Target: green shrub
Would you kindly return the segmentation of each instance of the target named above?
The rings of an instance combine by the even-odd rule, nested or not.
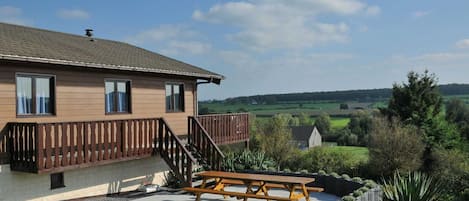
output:
[[[345,201],[355,201],[356,200],[355,197],[348,195],[341,198],[343,199],[340,200]]]
[[[364,193],[370,190],[370,189],[366,187],[362,187],[358,189],[360,191]]]
[[[406,200],[419,201],[435,201],[439,199],[443,190],[440,183],[436,181],[431,177],[419,172],[414,172],[410,173],[406,176],[401,176],[397,171],[393,177],[390,181],[382,181],[384,183],[382,187],[384,195],[385,200],[394,201]]]
[[[360,183],[364,182],[363,181],[360,177],[354,177],[353,176],[352,181]]]
[[[336,178],[340,178],[340,175],[334,172],[330,173],[330,176],[332,176]]]
[[[374,188],[378,185],[372,180],[365,180],[365,187],[369,188],[370,189]]]
[[[301,169],[306,169],[312,172],[318,172],[319,170],[323,170],[327,172],[336,172],[353,173],[357,165],[353,158],[351,154],[346,152],[338,152],[322,147],[316,147],[314,148],[302,153],[298,158],[295,163],[290,163],[287,168],[294,169],[296,168]]]
[[[300,172],[300,173],[305,174],[309,173],[308,170],[304,169],[303,168]]]
[[[225,158],[222,162],[222,166],[223,170],[228,171],[253,170],[267,170],[271,167],[275,167],[273,160],[265,156],[264,152],[260,152],[245,150],[239,153],[229,152],[225,154]]]
[[[369,162],[370,170],[374,176],[383,176],[387,177],[392,175],[396,170],[398,171],[407,172],[416,170],[421,167],[422,163],[421,159],[424,151],[424,145],[420,135],[415,127],[405,126],[400,122],[396,120],[389,121],[388,119],[382,118],[375,118],[373,121],[373,127],[370,135],[369,152],[370,157]]]
[[[350,180],[350,176],[346,174],[342,174],[341,176],[343,179]]]
[[[453,149],[454,150],[437,149],[432,152],[434,163],[434,170],[432,171],[432,175],[443,183],[444,193],[450,195],[455,199],[460,198],[460,200],[469,200],[469,199],[461,199],[464,195],[464,191],[469,188],[469,154],[459,150]]]
[[[363,192],[359,190],[355,190],[353,193],[354,198],[355,197],[359,197],[363,195]]]
[[[322,170],[319,170],[318,173],[320,175],[327,175],[326,171]]]

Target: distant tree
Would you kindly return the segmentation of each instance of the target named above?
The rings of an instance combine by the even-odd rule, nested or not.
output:
[[[279,121],[286,122],[286,125],[289,126],[298,126],[299,124],[299,119],[295,117],[294,117],[290,114],[284,113],[280,113],[273,116],[273,119],[278,119]]]
[[[262,128],[258,128],[259,133],[262,135],[260,142],[261,149],[265,152],[267,156],[272,158],[276,161],[278,165],[278,169],[283,168],[286,163],[295,151],[297,148],[290,143],[292,136],[290,127],[291,123],[295,121],[291,115],[287,114],[277,114],[270,119],[267,123],[262,126]]]
[[[382,112],[389,117],[396,117],[402,120],[406,124],[414,125],[420,128],[424,126],[434,117],[435,117],[440,113],[442,106],[442,102],[443,100],[438,89],[437,83],[437,79],[434,74],[429,74],[427,70],[422,74],[421,74],[412,71],[407,74],[408,83],[403,83],[402,85],[394,84],[392,90],[392,96],[386,109],[382,109]]]
[[[331,122],[329,114],[325,113],[323,113],[317,117],[314,124],[318,130],[321,134],[322,136],[323,134],[325,135],[329,134],[331,129]]]
[[[421,133],[426,146],[423,156],[424,162],[421,170],[428,172],[433,170],[434,160],[432,157],[432,152],[436,146],[441,146],[448,148],[454,147],[458,142],[458,130],[441,116],[443,98],[440,94],[437,84],[437,79],[434,74],[430,74],[426,70],[422,75],[411,71],[408,75],[408,82],[401,85],[393,84],[392,96],[386,109],[381,109],[382,113],[388,116],[388,118],[399,118],[405,125],[412,125],[423,131]]]
[[[348,104],[344,103],[341,103],[340,105],[340,109],[343,110],[349,109]]]
[[[209,111],[209,108],[207,107],[203,107],[199,109],[199,115],[203,115],[211,113]]]
[[[354,111],[351,115],[350,121],[347,126],[350,131],[357,136],[358,140],[358,144],[362,145],[366,145],[368,141],[368,136],[372,126],[372,115],[368,112],[363,110]]]
[[[300,113],[298,117],[299,121],[299,125],[304,126],[310,126],[312,125],[312,121],[309,115],[303,112],[301,113]]]
[[[244,107],[242,107],[238,109],[237,112],[239,112],[244,113],[249,111]]]
[[[457,98],[452,98],[454,99],[450,99],[446,105],[446,114],[445,119],[450,122],[456,124],[462,137],[466,139],[467,140],[469,140],[469,108],[462,100]]]

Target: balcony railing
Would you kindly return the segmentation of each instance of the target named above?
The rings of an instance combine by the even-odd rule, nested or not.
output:
[[[205,115],[201,115],[197,116],[197,119],[213,140],[217,145],[226,144],[231,144],[241,142],[245,142],[249,141],[249,113],[237,113],[235,114],[227,114]]]
[[[9,123],[9,133],[10,165],[12,170],[37,173],[53,172],[57,172],[75,168],[92,166],[127,160],[142,158],[151,156],[155,150],[155,144],[159,123],[159,119],[141,119],[119,120],[76,122],[44,123]]]

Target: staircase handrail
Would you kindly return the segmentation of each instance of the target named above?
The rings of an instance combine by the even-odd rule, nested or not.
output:
[[[200,121],[196,118],[191,116],[192,117],[188,117],[194,119],[196,124],[201,128],[202,132],[206,138],[208,138],[209,141],[211,145],[213,145],[215,149],[216,149],[218,153],[221,157],[222,158],[224,158],[225,157],[223,153],[219,148],[214,141],[210,136],[205,128],[201,125]]]
[[[162,157],[173,171],[176,175],[180,179],[184,181],[186,186],[192,186],[192,164],[196,163],[196,159],[192,155],[190,151],[186,148],[184,144],[179,138],[172,130],[169,125],[164,118],[160,118],[158,146],[159,151]],[[169,144],[172,138],[176,144]],[[179,154],[179,149],[183,151]],[[166,130],[163,130],[163,126],[164,126]],[[171,149],[177,149],[175,150],[169,150]],[[171,139],[164,139],[169,138]],[[186,160],[183,159],[186,158]]]

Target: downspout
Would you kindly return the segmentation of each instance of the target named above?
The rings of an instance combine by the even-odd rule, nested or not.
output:
[[[194,116],[197,117],[199,114],[198,99],[198,95],[197,93],[198,89],[198,85],[203,84],[207,84],[212,83],[213,79],[214,78],[210,78],[209,80],[198,82],[196,82],[194,89],[194,98],[195,112]]]

